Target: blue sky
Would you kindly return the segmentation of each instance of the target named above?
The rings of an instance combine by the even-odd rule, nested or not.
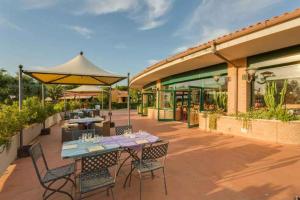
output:
[[[293,10],[300,6],[300,0],[178,0],[0,0],[0,68],[4,68],[11,73],[16,73],[18,64],[23,64],[25,68],[32,66],[52,66],[63,63],[75,56],[82,50],[88,59],[97,65],[116,73],[123,74],[129,72],[134,75],[148,66],[177,52],[235,30],[282,13]]]

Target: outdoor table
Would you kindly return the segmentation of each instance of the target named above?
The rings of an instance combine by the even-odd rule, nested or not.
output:
[[[83,157],[93,155],[97,155],[114,150],[124,150],[130,154],[122,163],[119,167],[117,174],[118,174],[123,165],[127,159],[131,157],[136,160],[139,159],[137,155],[137,150],[141,149],[142,145],[154,143],[160,140],[158,137],[146,132],[140,132],[133,134],[129,134],[114,136],[104,137],[100,137],[100,139],[92,139],[87,142],[85,141],[79,140],[64,142],[62,148],[61,155],[62,159],[66,159],[71,158],[75,160],[75,162],[79,160]],[[129,175],[128,175],[124,184],[125,185],[127,181]]]
[[[84,118],[72,119],[68,120],[68,123],[71,124],[83,124],[86,126],[84,127],[89,127],[90,124],[104,121],[104,119],[100,117],[91,118],[87,117],[88,118]]]
[[[139,147],[144,144],[156,143],[159,139],[158,137],[146,132],[139,132],[139,133],[123,135],[105,137],[101,137],[99,141],[94,139],[88,142],[86,142],[79,140],[64,142],[62,148],[61,156],[63,159],[70,158],[79,159],[85,156],[102,153],[113,150],[118,149],[127,149],[129,148],[134,149]],[[90,151],[93,147],[96,151]]]

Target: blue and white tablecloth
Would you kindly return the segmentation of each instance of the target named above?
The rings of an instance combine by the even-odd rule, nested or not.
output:
[[[140,146],[143,144],[148,144],[157,142],[159,139],[158,137],[146,132],[139,132],[139,133],[124,135],[105,137],[103,137],[98,140],[91,140],[87,142],[83,142],[82,140],[78,140],[66,142],[63,143],[62,149],[61,156],[63,159],[70,158],[78,158],[94,154],[104,153],[105,152],[120,148],[135,148]],[[102,149],[100,150],[91,152],[88,150],[94,147],[98,147]]]

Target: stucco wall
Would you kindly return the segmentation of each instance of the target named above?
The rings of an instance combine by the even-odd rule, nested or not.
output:
[[[148,108],[148,113],[147,117],[150,119],[156,119],[157,120],[158,119],[158,115],[157,110],[156,108]]]
[[[242,120],[239,120],[234,117],[224,116],[220,116],[217,120],[217,130],[209,130],[209,118],[205,114],[201,113],[199,116],[199,129],[207,131],[224,133],[225,134],[235,135],[267,141],[276,143],[289,144],[300,144],[300,121],[283,122],[278,120],[251,120],[248,124],[248,128],[243,127],[243,123]]]

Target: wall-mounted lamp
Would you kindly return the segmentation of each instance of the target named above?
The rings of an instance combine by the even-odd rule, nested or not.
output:
[[[256,72],[258,70],[254,69],[247,69],[246,74],[246,79],[248,83],[252,83],[251,82],[256,80],[258,76],[257,77]],[[266,83],[267,79],[267,78],[275,76],[275,74],[274,73],[269,71],[265,71],[265,72],[260,73],[261,77],[260,80],[262,81],[256,81],[257,83],[262,84]]]
[[[256,70],[257,69],[247,69],[246,72],[247,79],[246,79],[248,83],[250,83],[255,80],[256,76],[255,78]]]
[[[220,79],[220,75],[217,75],[213,76],[213,79],[218,83]]]

